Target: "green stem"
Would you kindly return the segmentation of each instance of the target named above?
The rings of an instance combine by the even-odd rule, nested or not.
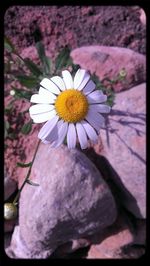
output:
[[[31,165],[29,168],[28,173],[27,171],[27,175],[23,183],[18,191],[18,192],[13,202],[13,204],[16,204],[22,190],[24,186],[29,178],[33,164],[38,150],[40,144],[40,140],[39,140],[35,151],[33,157]]]

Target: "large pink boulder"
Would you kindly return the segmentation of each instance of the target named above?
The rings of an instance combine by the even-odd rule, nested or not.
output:
[[[71,53],[71,56],[75,64],[79,64],[83,68],[89,70],[92,74],[94,73],[98,76],[101,81],[105,79],[105,78],[114,79],[116,78],[121,70],[125,70],[127,76],[122,81],[118,81],[113,87],[116,92],[130,88],[145,81],[146,79],[146,60],[145,56],[134,51],[130,49],[118,47],[102,46],[96,46],[86,46],[74,49]]]
[[[117,212],[115,202],[111,191],[99,172],[91,161],[82,153],[76,149],[70,150],[64,145],[57,149],[51,149],[45,144],[41,144],[34,163],[31,174],[31,179],[40,185],[38,187],[34,187],[27,184],[22,191],[19,206],[19,225],[15,229],[12,238],[11,245],[7,250],[7,256],[19,258],[48,258],[59,246],[71,241],[85,238],[110,225],[116,220]]]
[[[106,124],[106,128],[100,131],[101,139],[103,146],[99,154],[96,144],[94,148],[100,156],[104,156],[110,164],[113,169],[111,172],[112,174],[109,176],[113,181],[118,189],[118,194],[120,202],[131,212],[138,218],[146,218],[146,84],[144,83],[127,91],[118,93],[116,96],[115,103],[108,118],[108,120]]]

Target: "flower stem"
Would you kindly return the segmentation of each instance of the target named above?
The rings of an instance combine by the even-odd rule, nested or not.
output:
[[[28,171],[27,174],[27,175],[19,190],[18,191],[18,192],[13,202],[14,205],[17,204],[17,201],[24,186],[29,178],[33,164],[38,150],[40,142],[40,140],[39,140],[35,150],[31,164],[31,166],[30,166]]]

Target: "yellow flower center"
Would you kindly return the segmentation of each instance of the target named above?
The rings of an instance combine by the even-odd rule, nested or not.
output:
[[[66,90],[60,93],[55,102],[55,107],[58,114],[64,121],[72,123],[78,122],[85,118],[86,115],[88,110],[88,103],[86,98],[80,91],[73,89],[68,89],[70,90]]]

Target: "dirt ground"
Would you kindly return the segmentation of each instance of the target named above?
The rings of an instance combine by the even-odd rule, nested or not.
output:
[[[86,45],[100,45],[117,46],[129,48],[141,53],[145,54],[145,33],[146,35],[145,27],[140,20],[140,8],[136,6],[62,6],[13,6],[6,11],[4,20],[5,34],[10,37],[19,51],[28,46],[34,45],[34,40],[42,39],[46,46],[53,55],[66,44],[70,45],[72,49]]]

